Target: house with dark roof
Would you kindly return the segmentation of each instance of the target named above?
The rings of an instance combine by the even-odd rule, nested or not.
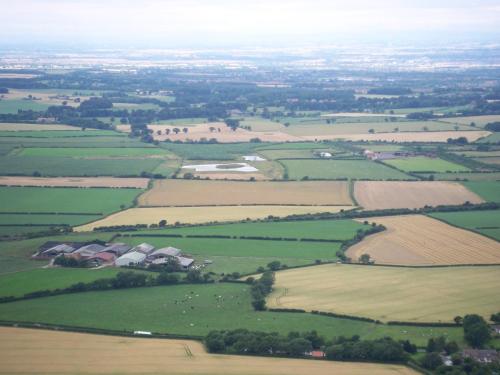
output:
[[[120,256],[128,252],[132,247],[126,244],[122,243],[111,243],[99,252],[107,252],[115,254],[116,256]]]
[[[111,264],[115,262],[116,256],[114,253],[108,252],[99,252],[85,260],[87,265],[92,267],[96,267],[100,266],[104,264]]]
[[[492,349],[463,349],[462,354],[463,358],[470,358],[480,363],[491,363],[499,360],[499,355],[497,351]]]

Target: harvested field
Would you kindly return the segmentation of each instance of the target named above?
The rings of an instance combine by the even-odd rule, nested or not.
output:
[[[340,362],[240,356],[217,355],[207,353],[202,344],[196,341],[185,340],[148,339],[95,335],[89,334],[3,327],[0,332],[3,339],[0,344],[0,350],[3,359],[0,374],[93,374],[166,374],[170,375],[187,374],[269,375],[314,373],[315,374],[360,375],[368,373],[372,375],[414,375],[415,371],[400,365]],[[86,355],[75,355],[77,351]]]
[[[266,205],[339,205],[347,206],[352,204],[349,194],[347,182],[343,181],[259,182],[215,181],[179,180],[156,180],[153,188],[139,197],[139,206],[192,206],[215,205],[249,205],[253,204]]]
[[[296,141],[301,139],[278,131],[262,132],[249,131],[238,127],[234,132],[224,123],[206,123],[190,125],[186,133],[182,132],[183,125],[176,126],[158,125],[148,125],[149,129],[153,130],[153,136],[155,140],[164,141],[168,139],[172,141],[199,140],[202,138],[208,139],[215,138],[219,142],[223,143],[234,142],[248,142],[253,138],[258,138],[262,141],[269,142],[277,142]],[[176,135],[173,130],[177,128],[181,130]],[[170,134],[165,134],[168,128]],[[210,128],[216,129],[210,132]],[[160,130],[161,134],[157,134]]]
[[[482,116],[473,116],[459,117],[445,118],[439,119],[442,121],[462,125],[469,125],[474,122],[478,127],[483,127],[487,124],[492,122],[496,122],[500,121],[500,115],[484,115]]]
[[[0,186],[28,186],[65,187],[98,187],[121,188],[133,188],[144,189],[148,187],[149,180],[146,178],[128,178],[106,177],[79,177],[75,178],[69,177],[58,177],[52,178],[21,176],[0,176]]]
[[[251,173],[245,172],[241,173],[235,172],[224,173],[218,172],[195,172],[193,175],[202,179],[207,178],[213,180],[246,180],[248,181],[253,178],[258,181],[268,180],[272,178],[269,177],[261,173]]]
[[[436,172],[440,173],[453,172],[463,172],[470,171],[470,169],[462,165],[438,158],[431,158],[423,156],[418,156],[414,157],[386,160],[383,162],[406,172]]]
[[[398,267],[385,267],[330,264],[318,266],[294,269],[277,272],[274,291],[268,298],[269,307],[297,308],[330,312],[371,318],[383,321],[428,322],[452,322],[456,315],[478,314],[488,319],[491,313],[498,311],[500,304],[500,297],[497,286],[500,282],[500,266],[478,267],[416,268]]]
[[[418,265],[489,264],[500,264],[500,243],[491,239],[472,232],[454,227],[437,220],[421,215],[408,215],[405,216],[377,217],[372,220],[387,227],[386,231],[372,235],[348,249],[347,255],[356,261],[362,254],[367,253],[379,264]]]
[[[354,141],[375,141],[398,142],[446,142],[448,138],[453,138],[466,137],[470,143],[481,138],[489,136],[491,133],[487,131],[437,131],[435,132],[410,132],[367,134],[346,134],[340,135],[304,136],[301,138],[308,140],[325,140],[342,139]]]
[[[95,222],[75,228],[76,231],[90,231],[97,227],[142,224],[156,224],[161,220],[165,219],[169,223],[179,222],[192,224],[205,223],[217,221],[222,222],[244,220],[248,218],[253,219],[260,219],[265,218],[270,215],[282,217],[294,214],[300,214],[326,212],[338,212],[342,209],[348,210],[353,206],[283,206],[237,206],[191,207],[164,207],[142,208],[134,208],[122,211]]]
[[[395,208],[420,208],[427,205],[431,206],[444,205],[459,205],[468,201],[472,203],[480,203],[484,202],[482,198],[468,190],[463,185],[454,182],[436,181],[359,181],[355,183],[354,193],[356,200],[364,209],[371,210]]]
[[[46,131],[50,130],[55,131],[59,130],[74,131],[81,131],[81,129],[77,127],[67,125],[57,124],[40,124],[18,123],[0,123],[0,131]]]

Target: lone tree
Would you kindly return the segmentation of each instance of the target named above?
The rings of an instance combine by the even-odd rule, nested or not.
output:
[[[465,339],[471,346],[476,347],[482,347],[486,342],[490,340],[491,336],[489,326],[481,316],[474,314],[466,315],[463,320],[464,335]]]
[[[234,131],[238,128],[240,124],[239,125],[239,120],[235,119],[233,119],[227,118],[229,119],[225,119],[224,121],[229,128]]]
[[[163,219],[161,220],[160,220],[158,225],[160,226],[158,227],[165,227],[167,223],[167,220]]]
[[[359,257],[358,262],[364,264],[368,264],[372,263],[372,261],[370,255],[365,253],[366,254],[363,254]]]

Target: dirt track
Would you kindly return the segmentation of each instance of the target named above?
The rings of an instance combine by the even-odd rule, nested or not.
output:
[[[436,181],[359,181],[355,183],[354,194],[357,201],[364,209],[372,210],[394,208],[421,208],[427,205],[431,206],[444,205],[459,205],[468,201],[471,203],[482,203],[483,201],[480,197],[466,189],[463,185],[454,182]]]

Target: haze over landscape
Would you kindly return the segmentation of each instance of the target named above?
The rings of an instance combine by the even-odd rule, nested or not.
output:
[[[292,0],[184,0],[0,0],[0,355],[0,374],[272,375],[276,374],[401,375],[500,375],[500,38],[500,5],[498,1]]]

